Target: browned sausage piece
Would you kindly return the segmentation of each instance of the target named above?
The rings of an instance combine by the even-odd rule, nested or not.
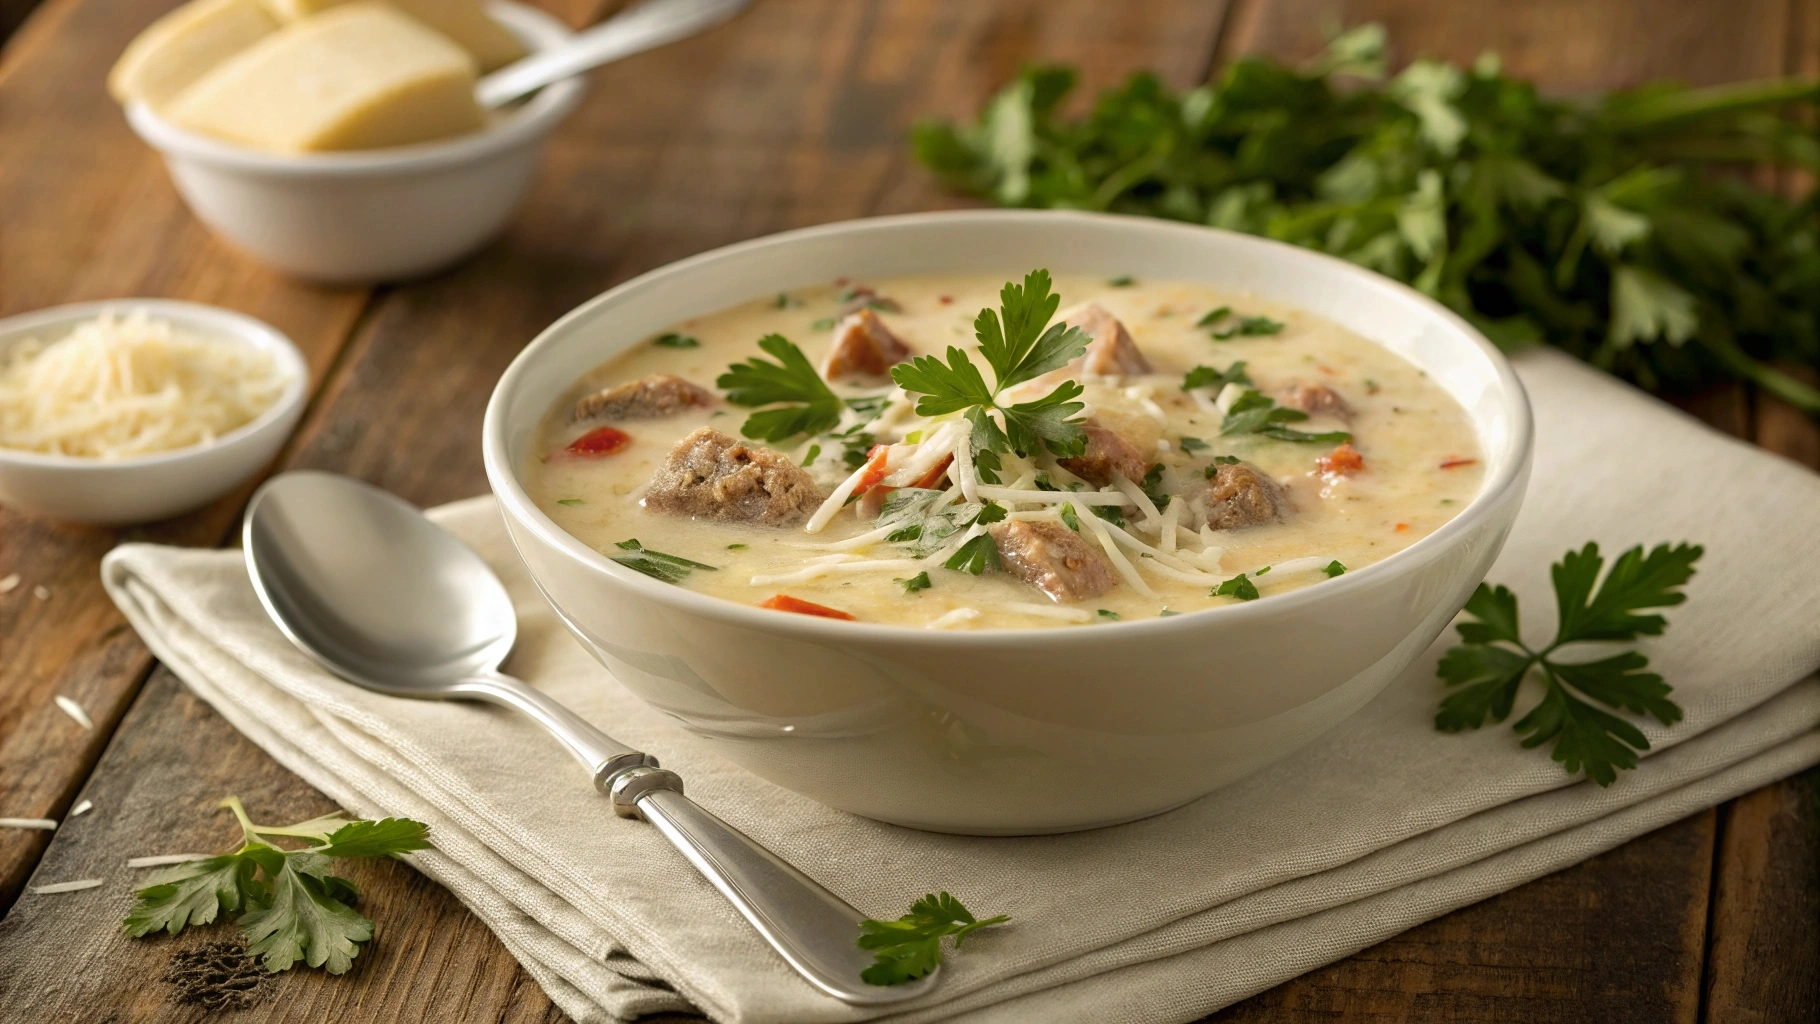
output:
[[[1285,520],[1292,509],[1287,495],[1277,482],[1255,466],[1242,462],[1219,466],[1215,476],[1209,481],[1205,497],[1208,523],[1216,530],[1237,529]]]
[[[1080,363],[1081,369],[1090,374],[1105,376],[1146,374],[1152,372],[1152,368],[1122,323],[1098,304],[1089,304],[1069,316],[1064,322],[1080,329],[1092,338]]]
[[[642,503],[647,511],[772,526],[792,526],[808,518],[825,499],[808,473],[780,453],[764,447],[750,447],[711,428],[704,426],[676,443],[654,475]]]
[[[1010,520],[988,526],[987,531],[997,545],[1002,566],[1012,575],[1037,587],[1055,601],[1068,602],[1101,596],[1118,584],[1119,578],[1102,550],[1056,520]]]
[[[1082,479],[1101,486],[1112,483],[1114,471],[1135,482],[1142,481],[1153,463],[1152,459],[1138,448],[1113,431],[1089,422],[1084,428],[1088,438],[1086,448],[1082,456],[1058,460],[1059,464]]]
[[[572,415],[572,421],[591,419],[626,420],[662,418],[686,409],[710,406],[716,401],[715,393],[683,378],[668,374],[655,374],[641,379],[601,390],[585,397],[578,402]]]
[[[883,377],[895,365],[910,358],[911,352],[886,326],[871,308],[863,308],[843,318],[834,328],[834,341],[821,369],[823,377],[830,381],[853,376]]]
[[[1348,403],[1333,389],[1324,385],[1309,385],[1297,383],[1284,391],[1284,405],[1314,415],[1328,415],[1349,422],[1354,412]]]

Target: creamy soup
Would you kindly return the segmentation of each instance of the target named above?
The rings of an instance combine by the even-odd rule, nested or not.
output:
[[[673,584],[749,605],[911,627],[978,629],[1095,624],[1184,613],[1311,587],[1394,554],[1437,529],[1473,498],[1481,483],[1478,445],[1465,411],[1417,367],[1341,326],[1292,309],[1194,284],[1059,277],[1053,324],[1018,371],[1017,351],[982,352],[975,320],[999,320],[1003,278],[925,276],[829,284],[768,297],[681,323],[591,371],[546,417],[525,477],[530,495],[557,524],[604,554]],[[1043,325],[1019,331],[1018,308],[1007,309],[1005,336],[1030,340]],[[996,389],[1000,366],[1031,377]]]

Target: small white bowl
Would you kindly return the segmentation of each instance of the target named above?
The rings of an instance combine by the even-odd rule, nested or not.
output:
[[[286,273],[324,283],[368,283],[421,276],[454,263],[482,246],[501,230],[518,206],[535,174],[542,142],[575,107],[586,88],[577,76],[547,87],[521,106],[494,115],[494,122],[481,132],[444,141],[378,150],[292,155],[256,150],[180,129],[141,103],[127,107],[128,122],[144,141],[160,152],[177,188],[197,217],[222,238]],[[514,3],[496,3],[490,13],[535,50],[547,49],[572,39],[572,33],[551,15]]]
[[[1261,238],[1160,220],[1048,211],[959,211],[830,224],[733,245],[647,273],[593,299],[551,326],[517,357],[494,389],[482,431],[486,472],[517,550],[566,627],[626,686],[755,774],[832,806],[899,824],[957,833],[1036,833],[1095,827],[1158,813],[1212,791],[1312,742],[1373,698],[1429,646],[1484,577],[1518,511],[1531,463],[1531,418],[1524,391],[1503,355],[1457,315],[1408,287],[1339,259]],[[1398,554],[1314,586],[1245,603],[1154,619],[1050,629],[942,631],[776,613],[663,583],[623,567],[559,527],[530,498],[521,479],[539,421],[579,375],[661,329],[735,303],[845,276],[863,280],[935,272],[1015,276],[1035,266],[1057,272],[1189,281],[1258,295],[1343,324],[1422,368],[1467,410],[1486,465],[1482,488],[1455,518]]]
[[[66,335],[75,325],[107,313],[122,315],[138,312],[196,334],[241,344],[271,353],[290,380],[277,401],[259,417],[209,444],[121,459],[106,459],[37,453],[0,447],[0,505],[76,522],[113,526],[154,521],[191,511],[219,498],[269,463],[293,430],[305,406],[309,373],[304,357],[287,336],[257,319],[208,305],[173,300],[125,299],[58,306],[0,320],[0,355],[29,336],[48,343]]]

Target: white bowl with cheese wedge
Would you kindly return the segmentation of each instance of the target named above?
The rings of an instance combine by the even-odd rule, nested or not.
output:
[[[368,283],[412,278],[440,270],[474,252],[501,231],[519,205],[534,178],[543,141],[580,101],[586,82],[573,77],[545,88],[522,104],[491,114],[483,130],[442,140],[388,148],[290,154],[257,149],[185,129],[144,103],[129,103],[125,114],[136,133],[161,154],[178,190],[197,217],[222,239],[287,274],[323,283]],[[562,22],[536,9],[515,3],[494,3],[488,12],[534,51],[560,46],[574,35]]]

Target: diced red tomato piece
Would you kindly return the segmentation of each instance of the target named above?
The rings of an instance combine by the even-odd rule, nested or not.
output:
[[[1395,524],[1394,528],[1396,532],[1406,532],[1410,528],[1408,523],[1400,522]]]
[[[918,488],[932,489],[937,486],[946,473],[953,460],[953,455],[947,455],[926,474],[908,486]]]
[[[888,455],[888,447],[883,445],[874,445],[868,452],[869,462],[864,472],[859,479],[852,493],[860,496],[884,479],[886,473],[886,463]]]
[[[1331,452],[1318,458],[1317,465],[1322,473],[1345,476],[1354,474],[1365,469],[1365,462],[1361,454],[1348,443],[1343,443]]]
[[[1439,464],[1439,469],[1449,469],[1476,464],[1479,460],[1472,458],[1449,457]]]
[[[783,611],[841,620],[856,621],[855,616],[843,611],[781,594],[778,594],[761,603],[759,607],[771,610]]]
[[[601,426],[589,431],[566,447],[565,451],[570,454],[591,457],[597,457],[615,454],[629,445],[633,439],[629,434],[610,426]]]

